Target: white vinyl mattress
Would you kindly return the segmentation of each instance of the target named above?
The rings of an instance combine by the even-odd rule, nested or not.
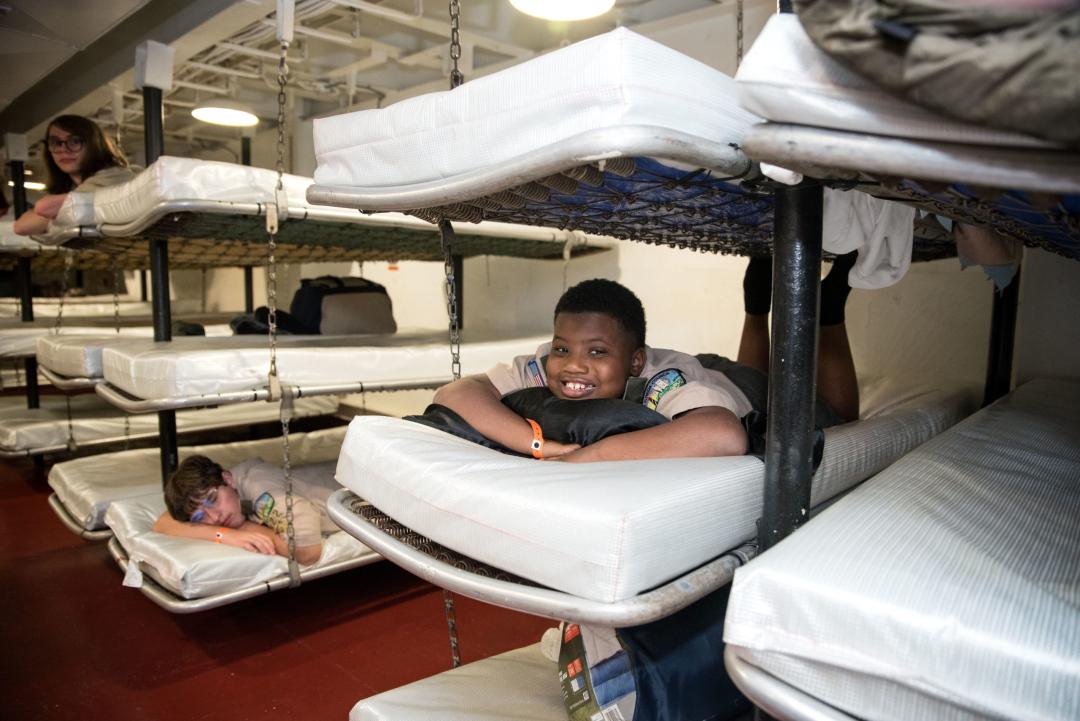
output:
[[[365,699],[357,703],[350,712],[348,721],[507,721],[565,721],[567,717],[556,664],[541,655],[539,643],[471,663]]]
[[[44,338],[61,338],[65,336],[107,336],[115,339],[119,337],[134,337],[153,338],[152,319],[148,316],[121,316],[119,333],[115,328],[115,321],[110,308],[109,315],[99,317],[77,316],[63,322],[59,333],[55,333],[55,312],[50,316],[41,314],[33,321],[25,323],[17,320],[0,320],[0,357],[25,357],[34,356],[38,349],[38,340]],[[207,336],[230,336],[233,332],[228,324],[229,317],[221,314],[209,314],[183,317],[179,319],[203,324]],[[66,305],[64,315],[68,315]]]
[[[1080,382],[1033,380],[919,448],[840,501],[777,546],[736,572],[726,618],[725,639],[739,656],[800,690],[863,719],[902,720],[1035,719],[1065,721],[1080,718],[1080,475]]]
[[[133,340],[107,345],[102,354],[104,376],[109,383],[137,397],[149,399],[186,397],[258,388],[266,386],[270,355],[267,339],[261,336],[238,336],[227,338],[176,338],[167,344]],[[388,335],[346,336],[278,336],[277,365],[282,383],[301,386],[357,382],[371,383],[451,377],[450,347],[446,331],[400,332]],[[532,336],[516,338],[475,337],[466,332],[461,347],[462,374],[477,374],[511,357],[532,352],[551,336]]]
[[[738,105],[734,81],[720,71],[626,29],[622,28],[534,58],[494,74],[474,79],[453,90],[409,98],[383,109],[365,110],[315,120],[314,141],[318,165],[313,178],[321,186],[391,187],[430,182],[504,164],[511,160],[585,132],[632,126],[646,126],[674,130],[724,145],[740,143],[747,128],[759,119]]]
[[[131,479],[149,479],[157,485],[157,491],[131,495],[113,502],[106,513],[106,521],[140,572],[129,572],[126,583],[138,582],[140,573],[145,573],[171,592],[185,599],[203,598],[242,589],[287,574],[287,560],[283,557],[260,554],[220,544],[168,536],[153,532],[152,527],[165,508],[160,489],[160,460],[156,448],[115,454],[97,464],[101,471],[122,474]],[[339,428],[293,436],[289,451],[294,465],[306,467],[309,476],[320,468],[332,484],[333,461],[343,436]],[[282,445],[280,438],[260,441],[182,449],[181,457],[194,453],[204,453],[227,466],[255,456],[280,464]],[[322,555],[317,563],[304,568],[310,570],[371,552],[345,532],[338,531],[324,538]]]
[[[419,424],[391,418],[359,417],[353,420],[338,463],[338,481],[405,526],[461,553],[552,588],[602,602],[622,600],[666,582],[755,537],[762,503],[763,463],[754,457],[684,458],[578,464],[547,463],[503,454]],[[879,416],[826,430],[825,456],[813,482],[814,504],[830,498],[876,472],[961,418],[969,407],[967,394],[934,393],[920,396]]]
[[[66,398],[58,395],[42,395],[38,409],[28,409],[24,398],[16,396],[0,398],[0,452],[23,454],[66,446],[72,438],[76,446],[93,443],[112,442],[122,443],[126,437],[155,437],[158,433],[158,420],[156,414],[131,414],[125,419],[125,413],[93,394],[70,395],[71,418],[69,423]],[[177,432],[183,433],[271,421],[279,418],[278,405],[269,403],[247,403],[219,407],[176,411]],[[297,399],[295,410],[302,417],[334,413],[338,403],[332,396]]]
[[[1032,137],[952,120],[890,93],[841,64],[815,45],[793,13],[772,15],[741,63],[736,76],[739,98],[746,109],[770,121],[806,125],[879,135],[982,145],[1046,147],[1049,143]]]

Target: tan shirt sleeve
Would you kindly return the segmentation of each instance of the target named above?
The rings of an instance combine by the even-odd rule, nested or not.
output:
[[[488,378],[502,397],[524,388],[546,386],[547,382],[541,359],[549,353],[550,343],[540,345],[535,355],[530,356],[526,355],[514,358],[509,364],[503,363],[497,365],[486,372]]]

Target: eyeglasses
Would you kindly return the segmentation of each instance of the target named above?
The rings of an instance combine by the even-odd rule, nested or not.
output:
[[[71,152],[78,152],[83,149],[85,142],[83,138],[73,135],[63,139],[52,137],[47,138],[47,146],[50,152],[56,152],[64,148]]]
[[[198,507],[190,516],[190,522],[195,523],[201,523],[207,518],[207,509],[213,509],[218,499],[218,492],[216,488],[210,490],[208,494],[202,500],[198,502]]]

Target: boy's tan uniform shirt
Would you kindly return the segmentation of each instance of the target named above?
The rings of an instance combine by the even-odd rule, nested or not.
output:
[[[646,362],[640,376],[647,381],[643,404],[671,419],[680,414],[697,408],[715,406],[726,408],[740,418],[752,410],[751,404],[743,392],[721,372],[706,369],[694,356],[676,351],[646,347]],[[487,371],[486,375],[502,396],[527,387],[546,386],[547,380],[542,359],[550,354],[550,342],[541,345],[533,356],[518,356],[509,364],[500,364]]]

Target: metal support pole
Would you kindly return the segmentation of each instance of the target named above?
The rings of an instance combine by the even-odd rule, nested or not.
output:
[[[1012,381],[1012,365],[1019,300],[1019,289],[1021,278],[1022,265],[1010,284],[999,292],[995,290],[993,300],[988,363],[984,394],[984,406],[988,405],[1009,392]]]
[[[456,307],[458,323],[459,328],[464,326],[464,317],[463,313],[464,303],[464,278],[463,274],[464,256],[455,254],[452,257],[453,270],[456,283]]]
[[[241,137],[241,164],[245,166],[251,166],[251,138],[245,135]]]
[[[34,321],[32,287],[31,258],[20,257],[17,262],[21,315],[21,322],[30,322]],[[13,205],[14,217],[18,218],[29,209],[25,186],[25,169],[23,160],[11,160],[9,164],[13,187]],[[26,396],[27,408],[34,409],[41,407],[38,383],[37,357],[27,357],[24,362],[26,382]]]
[[[171,341],[171,318],[168,245],[166,240],[154,239],[149,242],[152,307],[155,342]],[[147,167],[155,161],[164,153],[162,89],[145,85],[143,89],[145,136],[145,150]],[[158,412],[161,467],[163,481],[171,474],[178,464],[175,410]]]
[[[250,314],[254,311],[253,266],[243,266],[244,284],[244,305],[245,313]]]
[[[146,302],[149,297],[148,291],[147,274],[146,270],[139,270],[140,288],[140,298],[142,302]]]
[[[776,544],[808,519],[812,458],[818,331],[818,319],[822,246],[823,191],[820,185],[805,184],[776,190],[770,370],[765,468],[764,506],[759,531],[759,540],[762,552]]]

